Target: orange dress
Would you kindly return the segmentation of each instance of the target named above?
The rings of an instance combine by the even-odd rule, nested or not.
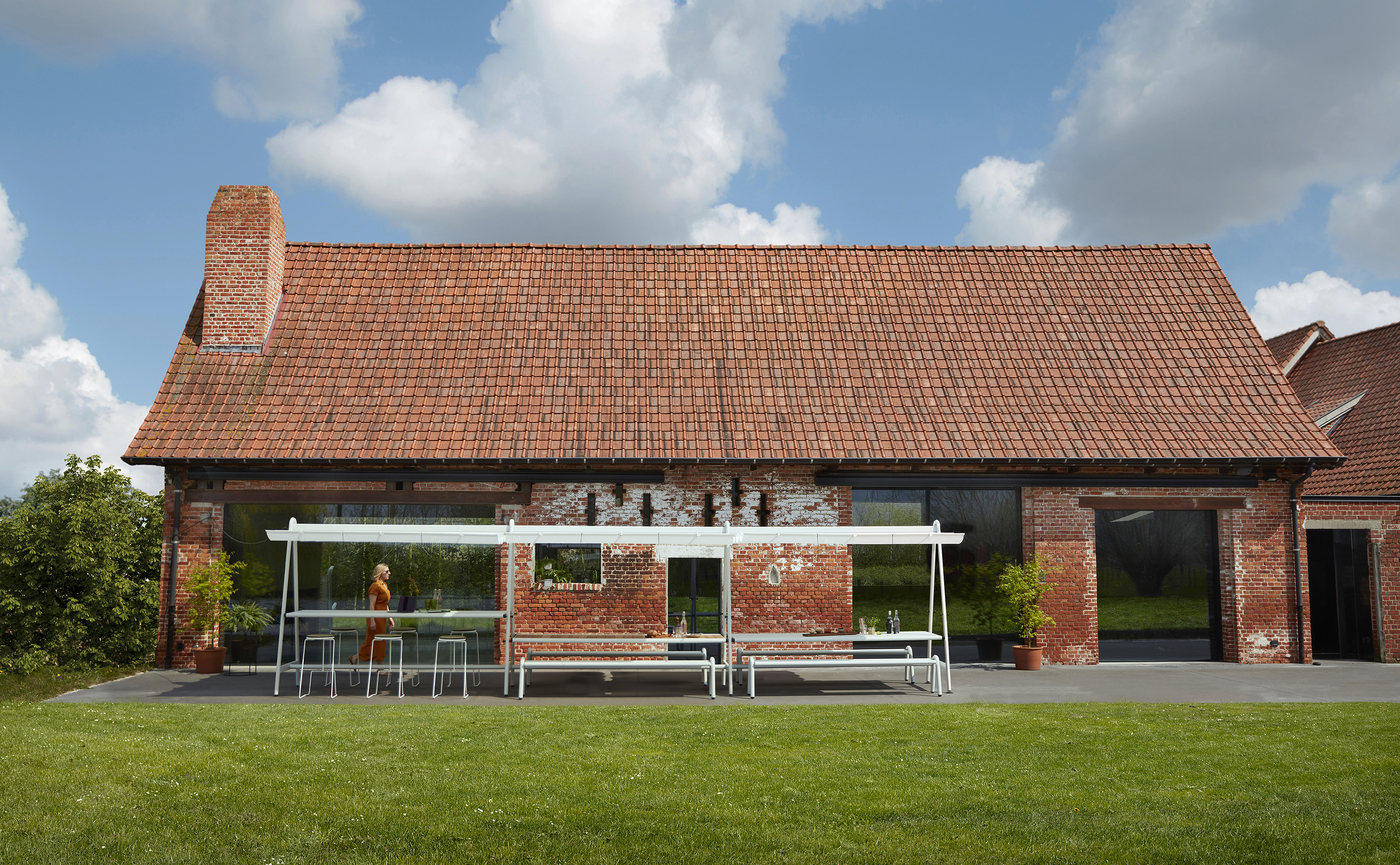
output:
[[[388,620],[380,618],[368,618],[366,629],[366,637],[356,656],[361,660],[367,660],[372,650],[374,654],[373,660],[377,663],[383,663],[385,647],[382,643],[374,645],[374,636],[387,632]],[[390,592],[382,582],[374,581],[369,588],[369,610],[389,611]]]

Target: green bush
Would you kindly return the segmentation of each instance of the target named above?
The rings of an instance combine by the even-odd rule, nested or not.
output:
[[[128,478],[94,456],[84,461],[69,455],[64,471],[38,476],[16,505],[0,518],[0,668],[21,672],[47,665],[81,668],[142,663],[155,651],[162,522],[161,497],[133,489]]]

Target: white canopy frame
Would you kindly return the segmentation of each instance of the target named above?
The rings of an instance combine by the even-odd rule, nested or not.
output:
[[[298,638],[301,614],[297,546],[301,543],[367,542],[372,543],[507,546],[506,603],[505,611],[463,611],[458,615],[505,619],[505,662],[497,667],[504,668],[504,693],[508,695],[514,657],[515,619],[515,548],[517,544],[608,544],[702,546],[717,547],[721,560],[721,628],[725,636],[724,667],[732,672],[732,553],[734,544],[891,545],[927,545],[935,547],[931,556],[928,654],[932,656],[935,591],[942,600],[942,640],[947,661],[950,653],[942,546],[961,544],[964,534],[942,532],[937,520],[930,526],[855,526],[731,527],[728,523],[715,527],[557,526],[516,525],[513,519],[503,525],[311,524],[300,524],[292,517],[286,530],[267,530],[268,539],[287,543],[273,695],[280,694],[280,679],[285,667],[282,660],[287,619],[292,618],[294,647]],[[286,598],[291,590],[293,611],[288,613]],[[950,671],[947,675],[947,690],[952,691]]]

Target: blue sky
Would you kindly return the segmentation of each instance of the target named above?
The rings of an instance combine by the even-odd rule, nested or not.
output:
[[[8,335],[0,349],[0,442],[12,457],[0,474],[2,495],[74,449],[117,457],[155,393],[202,276],[203,218],[218,184],[270,184],[280,195],[290,239],[316,241],[815,242],[861,244],[1208,242],[1266,335],[1322,317],[1343,333],[1400,319],[1400,3],[1356,2],[1337,5],[1230,0],[1045,3],[956,0],[694,0],[526,0],[462,3],[331,0],[0,0],[0,190],[0,299]]]

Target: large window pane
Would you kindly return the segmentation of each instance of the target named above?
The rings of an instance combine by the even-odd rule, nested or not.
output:
[[[1021,527],[1019,490],[860,489],[852,491],[852,520],[854,525],[929,525],[936,519],[945,531],[965,533],[963,545],[943,548],[950,596],[949,625],[954,636],[1004,631],[1007,627],[1000,615],[994,615],[990,624],[976,616],[979,599],[989,591],[989,584],[1005,563],[1020,561]],[[909,631],[927,626],[930,547],[857,545],[852,547],[855,617],[866,616],[882,627],[887,612],[898,608],[902,626]]]
[[[439,591],[444,609],[495,609],[495,547],[361,543],[299,543],[300,606],[304,609],[367,609],[366,595],[374,565],[383,561],[391,566],[390,588],[395,609],[403,595],[418,595],[418,610]],[[254,601],[275,615],[280,611],[286,545],[268,540],[266,530],[286,527],[293,516],[300,523],[493,524],[494,505],[336,505],[226,504],[223,547],[233,561],[247,563],[247,568],[236,583],[235,602]],[[322,631],[332,625],[363,628],[364,619],[347,618],[303,621],[302,630]],[[466,627],[481,627],[484,640],[493,624],[488,620],[470,620]],[[408,616],[397,624],[418,624]],[[423,631],[447,629],[445,625]]]
[[[1102,660],[1205,659],[1213,656],[1211,604],[1216,602],[1215,512],[1191,510],[1101,510],[1096,513],[1099,636]]]

